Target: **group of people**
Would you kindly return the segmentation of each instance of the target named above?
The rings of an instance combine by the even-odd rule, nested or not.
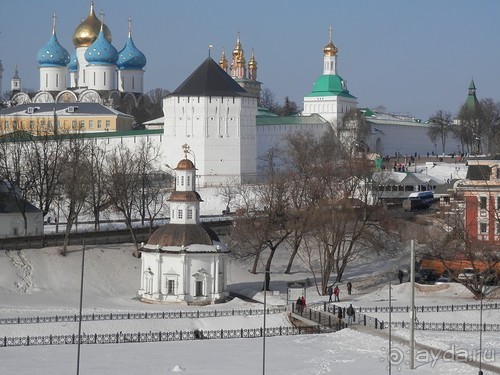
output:
[[[306,305],[306,301],[304,296],[302,296],[298,298],[296,302],[297,310],[300,314],[301,313],[303,312]]]
[[[333,287],[333,285],[330,285],[327,290],[329,297],[329,302],[340,302],[340,290],[338,286]],[[348,295],[351,295],[352,291],[352,284],[350,281],[346,284]],[[334,296],[334,301],[332,301],[332,296]]]

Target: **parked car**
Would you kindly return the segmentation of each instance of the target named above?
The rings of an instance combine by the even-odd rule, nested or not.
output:
[[[435,282],[436,285],[441,284],[446,284],[450,282],[449,278],[444,276],[442,276],[438,278]]]
[[[436,281],[439,277],[439,274],[432,269],[421,268],[418,272],[415,277],[415,281],[419,283],[426,284],[432,283]]]
[[[478,279],[479,275],[477,275],[475,270],[472,268],[464,268],[458,275],[457,277],[459,281],[464,281]]]

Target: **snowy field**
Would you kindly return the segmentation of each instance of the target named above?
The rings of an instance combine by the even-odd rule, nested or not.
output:
[[[90,345],[81,345],[80,373],[96,375],[118,374],[123,375],[142,374],[155,375],[177,373],[188,375],[203,374],[214,375],[245,374],[388,374],[388,355],[392,358],[391,373],[396,374],[478,374],[478,368],[465,361],[454,361],[448,353],[464,352],[478,360],[479,332],[446,332],[416,331],[417,353],[414,371],[408,368],[408,330],[392,328],[390,340],[387,330],[377,331],[355,324],[350,328],[332,334],[267,337],[264,343],[263,338]],[[81,248],[72,247],[66,257],[60,256],[57,248],[33,249],[0,253],[0,318],[66,315],[77,314],[79,304]],[[108,313],[204,310],[259,309],[263,304],[248,302],[236,298],[227,303],[202,307],[196,306],[148,304],[141,303],[135,297],[140,284],[140,260],[131,256],[132,245],[110,245],[86,248],[83,313]],[[396,281],[396,270],[408,268],[409,256],[407,251],[390,259],[363,259],[348,270],[341,285],[341,306],[351,303],[356,307],[387,307],[389,303],[389,280]],[[55,345],[51,346],[0,347],[0,374],[17,375],[39,374],[64,375],[76,372],[77,345]],[[263,314],[244,317],[181,319],[161,319],[82,322],[82,332],[86,334],[96,333],[233,329],[263,327]],[[291,274],[283,274],[288,254],[282,250],[276,255],[271,274],[271,292],[267,296],[267,306],[286,306],[287,282],[312,279],[312,275],[298,263]],[[417,306],[477,304],[468,291],[455,283],[442,286],[419,286],[416,292]],[[262,302],[263,273],[253,275],[248,272],[249,265],[232,260],[229,265],[228,283],[231,291]],[[75,322],[0,325],[0,337],[78,334],[78,328]],[[483,332],[484,364],[497,367],[486,369],[483,374],[500,374],[500,333]],[[479,310],[441,313],[417,313],[418,321],[479,323]],[[457,164],[438,164],[425,170],[428,174],[441,179],[465,177],[466,166]],[[216,189],[201,189],[203,214],[218,214],[225,205],[216,195]],[[407,306],[409,302],[409,283],[391,286],[392,306]],[[270,314],[266,316],[266,327],[290,327],[286,314]],[[318,295],[315,286],[310,286],[306,294],[308,304],[323,303],[328,298]],[[500,323],[500,310],[484,310],[483,318],[484,323]],[[492,291],[483,302],[500,302],[497,291]],[[408,314],[396,313],[390,315],[393,321],[409,320]],[[346,281],[353,282],[353,295],[346,296]],[[388,313],[371,313],[368,315],[387,321]]]
[[[240,375],[263,373],[263,339],[203,340],[159,343],[82,345],[80,374],[163,374],[179,372],[185,374],[233,374],[236,370]],[[59,256],[56,248],[39,250],[25,250],[18,252],[0,253],[0,317],[68,315],[78,313],[80,276],[81,249],[74,248],[66,257]],[[355,324],[349,329],[330,334],[277,337],[266,337],[265,372],[269,374],[387,374],[389,346],[388,331],[374,331]],[[130,245],[103,247],[89,247],[86,252],[85,282],[83,299],[84,313],[190,310],[195,309],[217,309],[262,308],[261,304],[235,299],[227,303],[202,307],[175,305],[144,304],[134,298],[139,285],[140,261],[130,255],[132,250]],[[14,347],[0,348],[0,366],[2,374],[66,374],[75,372],[77,345],[55,345],[51,346]],[[135,331],[156,331],[233,329],[262,327],[263,315],[247,317],[82,322],[83,333],[108,333]],[[345,277],[354,283],[353,296],[345,296],[345,284],[340,284],[342,305],[367,306],[388,306],[388,280],[394,272],[380,272],[383,266],[395,269],[408,257],[403,253],[401,257],[387,261],[372,259],[356,265]],[[393,329],[391,355],[400,354],[393,363],[392,373],[411,374],[475,374],[478,370],[466,363],[452,361],[448,358],[433,359],[430,351],[417,352],[416,370],[408,370],[408,347],[400,342],[409,336],[407,330]],[[416,341],[446,353],[453,348],[473,352],[479,348],[479,333],[416,331]],[[417,305],[477,303],[467,291],[454,283],[447,288],[420,287],[416,294]],[[262,273],[255,275],[248,273],[248,265],[232,261],[230,265],[229,284],[232,291],[262,301]],[[287,254],[281,253],[273,270],[270,287],[275,291],[266,298],[269,306],[286,304],[286,283],[312,276],[298,265],[289,276],[282,274]],[[75,322],[42,324],[0,325],[0,337],[9,336],[75,334],[79,331]],[[488,355],[484,362],[495,363],[500,374],[499,333],[483,333],[483,346]],[[392,285],[392,304],[404,306],[409,303],[408,284]],[[446,321],[478,322],[479,316],[477,311],[446,314]],[[266,327],[290,326],[285,314],[269,314],[266,318]],[[318,295],[314,287],[307,289],[308,303],[323,303],[327,298]],[[484,311],[484,322],[499,322],[498,311]],[[441,322],[442,313],[425,313],[426,317]],[[387,321],[387,314],[371,314]]]

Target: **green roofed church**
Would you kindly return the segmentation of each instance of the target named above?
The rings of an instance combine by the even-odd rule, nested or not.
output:
[[[338,48],[333,44],[332,37],[332,29],[330,26],[330,40],[323,50],[324,56],[324,61],[323,74],[315,81],[312,91],[304,97],[304,106],[303,115],[319,114],[326,120],[331,123],[332,127],[337,130],[344,115],[349,111],[357,106],[357,98],[349,93],[346,82],[342,77],[337,74],[337,58]]]

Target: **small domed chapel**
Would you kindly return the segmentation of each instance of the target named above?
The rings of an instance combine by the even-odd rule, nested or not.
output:
[[[179,161],[175,170],[175,191],[169,196],[170,208],[170,222],[157,229],[151,236],[148,242],[141,248],[141,286],[137,295],[145,302],[172,302],[206,304],[214,303],[228,296],[227,283],[226,260],[228,249],[219,239],[216,233],[200,223],[200,204],[203,200],[196,191],[196,169],[193,163],[188,159],[189,145],[183,145],[185,157]]]

